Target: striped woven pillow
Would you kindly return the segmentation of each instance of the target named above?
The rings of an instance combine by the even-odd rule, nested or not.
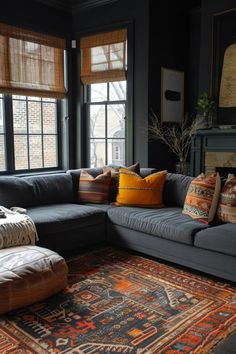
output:
[[[219,173],[206,176],[203,173],[198,176],[192,180],[187,193],[184,204],[183,213],[201,222],[206,224],[210,223],[214,219],[218,203],[220,192],[221,185]]]
[[[217,216],[219,221],[223,222],[227,222],[236,223],[236,176],[229,174],[226,182],[225,183],[221,193],[217,212]]]
[[[163,207],[162,197],[163,195],[163,189],[167,171],[162,171],[151,174],[144,178],[133,172],[125,168],[121,168],[120,171],[119,188],[119,192],[116,201],[115,205],[120,206],[132,206],[152,208]]]
[[[95,178],[89,174],[86,170],[82,170],[80,176],[78,194],[78,200],[81,202],[96,203],[107,204],[109,199],[109,190],[111,178],[111,172],[109,171],[99,175]]]

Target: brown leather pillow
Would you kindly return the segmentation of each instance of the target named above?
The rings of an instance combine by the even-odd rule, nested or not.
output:
[[[95,178],[89,174],[86,170],[82,170],[80,176],[78,192],[78,201],[82,202],[95,203],[107,204],[109,200],[109,190],[111,179],[111,172],[109,171],[99,175]]]
[[[109,165],[103,167],[103,173],[110,171],[111,175],[111,179],[109,195],[109,201],[111,202],[115,202],[118,193],[119,185],[119,169],[123,166],[109,166]],[[140,175],[140,165],[138,162],[128,167],[126,167],[129,171],[134,172]]]

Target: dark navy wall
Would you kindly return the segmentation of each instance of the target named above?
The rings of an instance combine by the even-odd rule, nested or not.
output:
[[[8,1],[1,2],[0,21],[15,25],[23,26],[30,29],[56,35],[69,36],[71,32],[71,15],[61,10],[35,2],[28,0],[6,0]]]
[[[132,0],[118,0],[102,6],[85,9],[81,13],[74,14],[73,19],[74,38],[78,38],[82,35],[96,32],[112,26],[118,26],[124,23],[129,23],[133,30],[133,62],[129,64],[133,71],[133,108],[134,132],[133,161],[139,161],[142,166],[147,166],[148,162],[147,120],[148,118],[148,55],[149,43],[148,39],[149,35],[149,0],[142,1]],[[78,159],[78,164],[80,163],[81,155],[80,151],[77,151]],[[77,96],[77,101],[74,105],[78,105],[79,96]],[[79,115],[77,115],[77,121],[79,125]],[[77,85],[80,83],[77,77]],[[78,140],[84,137],[78,136]]]
[[[186,87],[188,79],[188,64],[189,42],[189,11],[184,0],[167,0],[160,2],[156,2],[155,0],[151,0],[150,5],[150,38],[149,67],[149,109],[153,111],[160,118],[161,79],[161,67],[165,67],[176,70],[184,71],[185,75],[185,106],[187,106],[188,96],[188,91]],[[149,166],[155,167],[159,169],[167,169],[172,172],[175,167],[175,162],[177,158],[172,153],[167,146],[157,141],[149,142]]]
[[[200,9],[189,11],[194,7],[199,7],[200,0],[167,0],[163,1],[147,0],[143,1],[131,0],[118,0],[102,6],[84,8],[80,13],[73,14],[29,0],[9,0],[1,4],[0,20],[14,25],[21,25],[33,30],[68,37],[79,38],[80,34],[90,33],[108,26],[117,26],[128,21],[133,30],[134,48],[133,63],[133,106],[134,128],[134,161],[140,161],[142,166],[153,166],[159,169],[168,168],[171,172],[174,168],[176,158],[165,145],[155,142],[148,141],[147,132],[148,116],[151,109],[160,116],[160,79],[161,66],[185,71],[185,111],[192,114],[197,101],[198,93],[211,90],[212,40],[212,27],[214,14],[223,11],[236,8],[236,0],[203,0]],[[69,58],[70,69],[69,74],[69,80],[70,98],[69,102],[70,128],[70,167],[77,167],[79,162],[83,163],[82,155],[84,134],[79,121],[79,102],[78,89],[79,85],[78,72],[78,54],[75,50]]]
[[[200,50],[199,73],[199,92],[206,91],[210,92],[211,88],[212,59],[213,37],[213,32],[212,34],[213,26],[213,20],[214,14],[229,10],[236,7],[236,0],[202,0],[202,8],[201,13],[202,11],[201,22],[201,43]]]

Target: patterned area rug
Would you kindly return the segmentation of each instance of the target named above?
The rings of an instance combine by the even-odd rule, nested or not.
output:
[[[68,261],[70,272],[69,279],[70,285],[65,291],[42,302],[10,313],[0,320],[0,353],[28,354],[65,353],[82,354],[115,353],[160,354],[211,353],[213,349],[236,329],[236,289],[226,284],[203,277],[148,259],[120,250],[116,250],[109,247],[86,253]]]

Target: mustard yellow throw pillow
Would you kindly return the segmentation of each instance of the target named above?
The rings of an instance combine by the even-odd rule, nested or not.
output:
[[[167,172],[168,171],[163,171],[157,172],[148,176],[144,178],[141,177],[137,174],[125,168],[122,168],[118,171],[120,172],[119,185],[119,190],[116,201],[115,205],[120,206],[133,206],[154,208],[163,206],[162,201],[163,189]]]

